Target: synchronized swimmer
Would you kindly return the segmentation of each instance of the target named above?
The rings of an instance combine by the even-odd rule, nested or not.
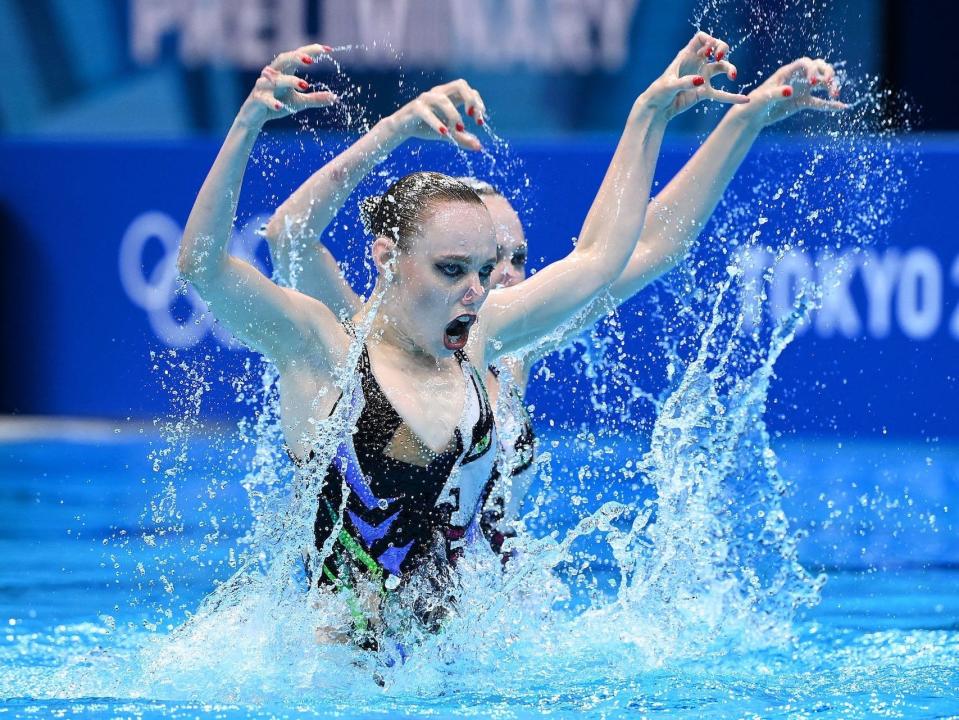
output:
[[[471,151],[481,147],[465,123],[484,124],[487,113],[481,95],[461,79],[432,89],[385,118],[315,174],[281,205],[265,230],[281,283],[295,270],[298,290],[278,284],[226,250],[250,150],[266,121],[337,101],[330,92],[314,92],[293,73],[307,70],[327,48],[316,44],[282,54],[265,68],[238,115],[200,191],[185,230],[179,258],[180,274],[193,283],[215,316],[239,339],[273,363],[278,370],[282,425],[287,447],[299,471],[324,477],[315,522],[315,544],[329,550],[310,576],[343,592],[354,616],[354,641],[366,646],[381,629],[383,597],[409,605],[427,628],[442,620],[444,580],[466,547],[487,543],[499,551],[529,486],[533,447],[532,426],[520,409],[531,363],[551,348],[556,331],[580,331],[680,261],[699,234],[756,137],[765,126],[804,109],[840,111],[833,68],[825,61],[802,58],[779,69],[747,96],[713,88],[714,76],[737,77],[725,42],[698,32],[657,80],[636,98],[610,165],[584,223],[575,248],[567,256],[526,278],[526,244],[520,219],[506,198],[486,182],[428,172],[411,173],[361,205],[378,277],[369,300],[363,302],[346,283],[330,253],[316,241],[360,181],[395,148],[411,137],[450,140]],[[651,203],[652,176],[668,120],[703,99],[734,105],[693,157]],[[343,403],[355,413],[355,430],[340,437],[333,460],[317,468],[315,427]],[[361,325],[370,324],[354,371],[358,379],[346,397],[335,380]]]

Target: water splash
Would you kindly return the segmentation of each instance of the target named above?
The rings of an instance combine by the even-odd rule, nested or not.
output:
[[[629,372],[635,358],[623,355],[615,317],[610,320],[611,334],[597,333],[578,343],[593,406],[607,417],[601,429],[573,428],[588,456],[577,472],[579,496],[562,496],[554,490],[565,470],[554,465],[548,447],[539,450],[541,484],[512,544],[516,554],[502,570],[498,559],[478,551],[465,557],[449,587],[450,614],[440,634],[410,628],[411,656],[399,663],[395,644],[372,654],[336,640],[347,633],[351,618],[343,603],[305,581],[303,562],[316,568],[324,553],[313,546],[313,522],[321,475],[304,473],[294,477],[283,456],[276,371],[249,366],[240,390],[259,412],[240,426],[240,437],[253,451],[243,483],[253,524],[234,547],[228,533],[208,539],[230,545],[229,575],[173,632],[151,635],[119,629],[106,655],[90,654],[59,674],[61,696],[102,695],[257,703],[276,699],[318,701],[347,708],[359,696],[375,710],[380,686],[392,697],[411,695],[421,699],[470,687],[473,694],[529,695],[550,675],[627,680],[676,660],[786,646],[795,640],[794,610],[816,601],[823,578],[810,575],[796,560],[797,534],[790,531],[781,503],[786,486],[762,418],[776,361],[822,300],[821,282],[788,303],[788,312],[765,323],[748,323],[745,297],[767,301],[766,290],[747,290],[755,279],[737,274],[710,283],[716,265],[699,257],[669,282],[674,294],[658,298],[652,324],[669,318],[673,329],[654,338],[668,368],[653,391]],[[727,197],[713,235],[723,241],[704,253],[732,260],[741,249],[761,249],[780,261],[798,247],[870,242],[898,209],[907,177],[881,162],[892,149],[888,133],[866,144],[851,128],[870,120],[885,123],[874,89],[866,89],[845,124],[826,136],[855,162],[839,172],[827,168],[828,149],[809,149],[795,178],[760,177],[747,198]],[[182,476],[190,474],[189,439],[205,430],[198,421],[209,374],[202,365],[181,367],[173,353],[168,362],[190,381],[170,385],[184,399],[156,457],[158,471],[171,478],[144,518],[146,543],[181,541]],[[512,199],[523,196],[528,182],[503,141],[489,129],[490,149],[479,158],[457,154],[467,173],[491,180]],[[146,583],[161,587],[153,629],[173,625],[177,577],[160,547]],[[325,468],[339,439],[354,422],[345,408],[315,427],[316,467]],[[646,451],[631,447],[621,468],[608,458],[609,436],[635,431],[648,435]],[[647,426],[632,403],[616,405],[610,384],[625,388],[655,415]],[[262,146],[259,167],[268,179],[293,160],[272,157],[269,143]],[[570,527],[555,520],[550,504],[581,504],[583,510]],[[773,210],[795,219],[772,224],[784,233],[767,239],[765,226]],[[347,127],[362,127],[366,118],[345,105]],[[366,324],[343,367],[355,367]],[[398,171],[387,163],[374,180],[387,183]],[[304,155],[319,138],[305,125]],[[355,379],[346,371],[337,384],[347,393]],[[822,188],[844,201],[823,206]],[[103,628],[87,628],[95,645]],[[754,38],[748,31],[736,42],[742,47]],[[298,258],[287,281],[296,286]],[[875,195],[877,168],[885,190]],[[339,229],[359,237],[355,223]],[[633,482],[619,487],[609,478],[626,478]]]

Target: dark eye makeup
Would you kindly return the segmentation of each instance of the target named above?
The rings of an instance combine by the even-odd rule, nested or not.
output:
[[[448,277],[455,278],[459,277],[464,274],[465,270],[461,265],[454,263],[437,263],[436,267],[440,272]]]

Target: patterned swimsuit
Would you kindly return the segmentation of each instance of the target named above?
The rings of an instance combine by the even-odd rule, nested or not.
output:
[[[488,481],[493,471],[497,445],[494,417],[482,381],[463,352],[455,354],[468,388],[463,412],[449,447],[423,465],[397,459],[389,454],[396,435],[415,441],[415,437],[388,399],[373,374],[365,345],[358,364],[359,380],[349,398],[351,417],[358,415],[354,432],[341,441],[325,475],[315,523],[316,548],[328,547],[320,581],[348,591],[360,584],[377,587],[382,592],[398,590],[411,579],[426,577],[433,587],[441,588],[445,574],[469,544],[482,537],[480,517]],[[312,451],[306,463],[294,460],[302,467],[315,457]]]
[[[481,526],[493,550],[500,554],[505,539],[517,535],[511,523],[515,518],[506,518],[506,499],[514,490],[527,489],[530,484],[535,456],[535,437],[531,419],[521,392],[508,371],[503,372],[490,364],[489,371],[500,380],[500,394],[496,404],[495,417],[500,445],[497,460],[484,492],[484,506],[481,518]],[[509,556],[503,555],[503,561],[507,560]]]

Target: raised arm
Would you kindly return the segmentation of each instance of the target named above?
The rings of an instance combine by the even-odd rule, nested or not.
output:
[[[327,51],[323,46],[311,45],[279,56],[264,69],[253,90],[242,106],[199,192],[185,229],[179,250],[178,266],[182,276],[194,285],[218,320],[252,348],[280,364],[302,350],[307,339],[318,332],[335,327],[335,318],[324,306],[298,293],[277,286],[250,264],[230,255],[227,249],[245,169],[254,143],[265,122],[308,108],[325,106],[336,100],[330,92],[304,92],[310,86],[290,73],[310,66],[313,57]]]
[[[834,98],[839,94],[833,67],[821,59],[802,58],[780,68],[748,95],[750,103],[732,107],[693,156],[648,206],[642,234],[624,271],[611,286],[607,297],[594,303],[554,342],[538,348],[531,360],[555,348],[604,316],[682,260],[704,227],[758,136],[764,128],[803,110],[834,112],[847,108],[843,103],[814,95],[812,91],[821,90]],[[729,77],[735,79],[736,67],[730,66]],[[718,63],[714,63],[705,71],[715,73]]]
[[[704,227],[751,147],[764,128],[805,109],[833,112],[847,108],[843,103],[815,96],[812,91],[819,89],[836,97],[838,93],[833,66],[820,59],[802,58],[782,67],[748,95],[750,103],[731,108],[696,153],[656,197],[648,209],[643,233],[624,272],[611,287],[610,293],[615,304],[620,304],[682,260]],[[734,70],[730,77],[736,79]]]
[[[413,137],[437,140],[449,139],[468,151],[482,148],[477,137],[466,130],[464,119],[456,107],[461,106],[477,125],[484,125],[485,107],[479,93],[461,79],[432,88],[380,121],[349,148],[317,171],[278,208],[264,230],[279,280],[324,303],[336,314],[354,315],[363,303],[346,281],[334,257],[321,241],[321,235],[358,184],[399,145]]]
[[[719,72],[731,72],[733,67],[723,60],[709,64],[707,56],[713,52],[720,56],[728,54],[728,45],[704,33],[697,33],[666,70],[635,102],[605,177],[585,221],[577,245],[567,257],[548,266],[518,285],[492,291],[483,309],[489,359],[522,349],[560,328],[599,294],[607,291],[623,272],[643,228],[655,164],[668,120],[703,97],[729,103],[748,103],[747,97],[714,89],[708,80]]]

